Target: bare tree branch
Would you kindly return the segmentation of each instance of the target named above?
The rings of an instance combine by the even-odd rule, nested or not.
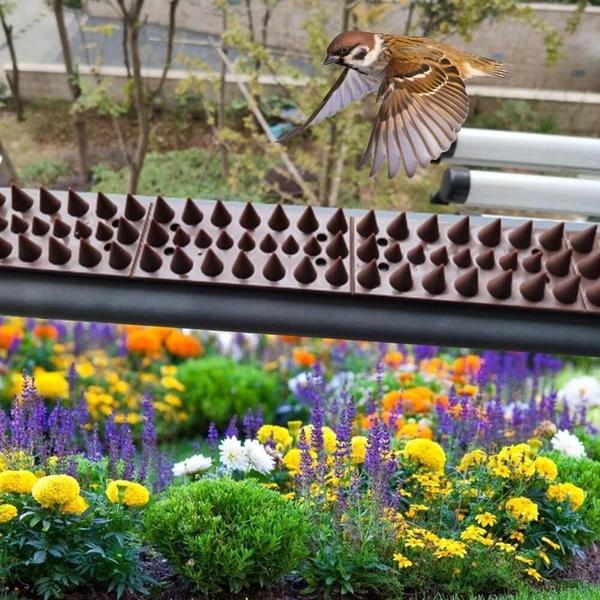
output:
[[[169,9],[169,18],[167,42],[167,52],[163,69],[159,82],[151,97],[152,100],[159,96],[165,83],[168,72],[172,64],[174,39],[176,27],[176,12],[179,0],[170,0]]]
[[[24,110],[24,106],[20,92],[20,74],[14,45],[13,32],[13,26],[7,23],[4,8],[0,3],[0,20],[5,36],[7,45],[11,59],[12,67],[12,72],[6,74],[9,85],[13,98],[17,119],[20,123],[25,120]]]
[[[270,128],[255,99],[244,83],[238,79],[236,83],[254,115],[270,142],[275,143],[277,142]],[[278,149],[282,159],[287,169],[294,180],[302,190],[306,197],[312,202],[316,204],[317,199],[312,191],[283,147],[278,144]],[[221,59],[226,65],[230,73],[235,74],[233,66],[228,57],[224,54],[219,46],[213,45]]]
[[[69,37],[64,18],[63,0],[53,0],[53,8],[57,25],[68,83],[72,98],[75,103],[82,93],[79,81],[79,74],[73,62],[71,52]],[[74,126],[77,138],[80,166],[81,177],[84,182],[90,181],[90,171],[88,151],[88,141],[86,131],[84,115],[78,111],[74,114]]]

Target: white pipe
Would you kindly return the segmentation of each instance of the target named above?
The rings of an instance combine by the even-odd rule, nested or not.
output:
[[[483,171],[470,171],[468,193],[465,205],[483,208],[491,208],[529,210],[549,212],[579,214],[600,217],[600,180],[579,179],[522,174],[502,173]],[[452,203],[453,191],[451,183],[447,193],[448,199]]]
[[[469,166],[513,168],[548,171],[555,170],[600,173],[600,139],[570,136],[465,128],[459,134],[455,147],[442,157],[444,162]]]

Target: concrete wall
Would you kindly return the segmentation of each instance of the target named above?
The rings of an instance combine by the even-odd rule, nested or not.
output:
[[[529,26],[513,18],[482,24],[475,33],[470,44],[455,38],[448,38],[460,47],[494,58],[501,59],[511,64],[511,85],[519,87],[600,91],[600,7],[588,7],[575,34],[564,38],[564,48],[559,62],[551,68],[546,68],[542,33],[533,32]],[[269,42],[276,46],[306,50],[306,39],[301,25],[308,16],[308,10],[303,0],[282,0],[275,11],[269,30]],[[214,8],[213,0],[181,0],[178,16],[179,27],[213,33],[220,32],[221,18]],[[536,16],[562,31],[574,10],[570,5],[530,4]],[[385,32],[403,32],[408,11],[403,6],[392,6],[386,15],[384,21],[373,28]],[[163,24],[167,23],[168,3],[164,0],[146,0],[146,11],[149,21]],[[87,11],[95,16],[116,17],[110,6],[105,0],[87,0]],[[339,1],[329,0],[332,6],[328,32],[333,36],[341,27]],[[240,1],[239,14],[245,19],[244,5]],[[256,11],[255,22],[260,21],[260,12]]]
[[[473,84],[468,84],[468,91],[471,98],[471,111],[493,112],[499,108],[499,99],[510,99],[525,100],[532,102],[537,114],[552,116],[560,128],[575,134],[600,136],[600,94],[590,92],[539,90],[528,88],[486,86]],[[70,100],[66,74],[62,65],[49,65],[25,63],[21,65],[21,89],[24,98],[29,100],[43,98]],[[115,95],[122,94],[126,76],[125,69],[121,67],[103,67],[101,71],[104,81]],[[178,83],[189,75],[187,71],[171,70],[163,90],[163,97],[167,101],[171,98]],[[196,76],[205,81],[205,93],[210,100],[217,100],[217,94],[210,82],[214,79],[214,74],[197,72]],[[236,82],[238,77],[228,76],[226,92],[229,99],[241,96]],[[144,69],[143,74],[150,87],[157,85],[160,75],[160,69]],[[93,69],[82,65],[80,71],[83,78],[93,81]],[[261,76],[260,83],[267,88],[272,86],[276,83],[271,76]],[[303,81],[286,78],[282,82],[289,86],[303,85]],[[242,76],[242,80],[248,79]]]

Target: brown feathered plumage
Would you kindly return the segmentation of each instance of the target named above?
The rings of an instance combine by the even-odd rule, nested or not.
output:
[[[345,68],[324,99],[306,121],[279,140],[285,141],[299,134],[310,125],[315,124],[336,113],[350,103],[377,91],[380,108],[364,155],[358,166],[372,162],[371,175],[375,174],[387,159],[388,174],[391,178],[403,167],[409,177],[413,176],[418,166],[425,167],[450,147],[467,116],[469,106],[464,80],[474,76],[490,75],[504,78],[507,70],[502,63],[463,52],[447,44],[421,37],[402,36],[353,31],[340,34],[330,43],[325,64],[337,63]]]

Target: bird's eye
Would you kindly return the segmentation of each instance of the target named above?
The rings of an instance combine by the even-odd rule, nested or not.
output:
[[[350,51],[350,48],[346,46],[344,48],[343,46],[340,52],[341,55],[344,56],[348,55]]]

